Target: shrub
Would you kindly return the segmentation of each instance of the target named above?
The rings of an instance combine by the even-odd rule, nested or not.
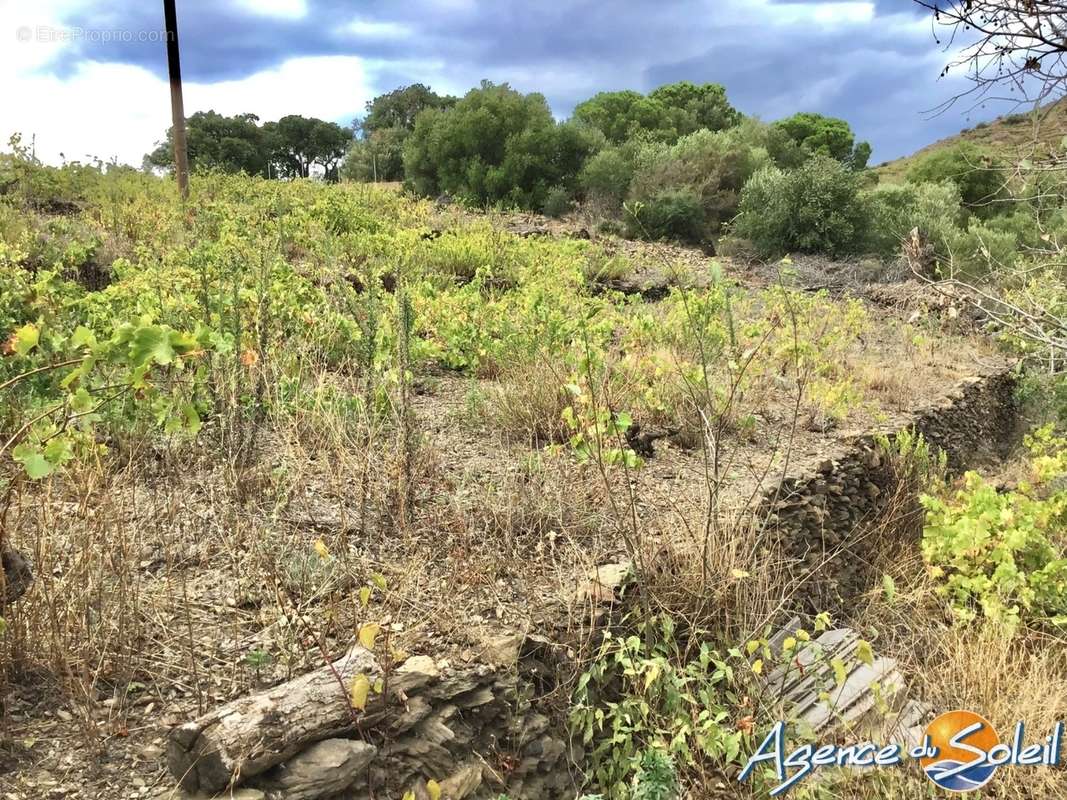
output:
[[[828,156],[816,156],[795,170],[786,171],[775,167],[764,168],[753,176],[741,193],[740,212],[731,230],[734,234],[750,241],[762,256],[777,256],[791,251],[828,254],[833,256],[857,252],[865,243],[868,227],[865,205],[859,193],[857,178],[846,166]]]
[[[639,201],[627,206],[628,215],[626,220],[628,235],[652,239],[674,239],[696,243],[703,240],[706,232],[704,207],[696,193],[689,189],[663,189],[645,201]]]
[[[1004,178],[999,169],[1000,161],[985,150],[969,142],[962,142],[952,147],[939,150],[926,156],[908,170],[907,179],[914,183],[953,181],[959,188],[963,203],[970,210],[983,216],[995,214],[1000,208],[993,202],[1004,195]]]
[[[571,209],[571,200],[570,193],[563,187],[556,186],[547,191],[543,205],[543,213],[549,217],[558,218],[565,216]]]
[[[684,224],[682,233],[670,234],[661,229],[655,237],[672,236],[690,241],[698,241],[706,235],[716,235],[724,222],[735,216],[742,187],[757,169],[767,163],[767,152],[753,144],[750,129],[736,129],[714,132],[702,130],[681,139],[671,147],[647,147],[637,152],[637,165],[630,187],[629,198],[650,207],[667,203],[672,217],[676,219],[681,209],[680,197],[696,197],[702,212],[699,228],[694,224]]]
[[[683,654],[670,616],[640,624],[641,635],[606,637],[589,667],[577,683],[571,714],[572,729],[585,745],[591,746],[592,782],[611,800],[627,800],[632,797],[657,798],[671,797],[678,769],[692,767],[705,758],[725,764],[737,760],[744,744],[743,732],[728,722],[727,699],[735,684],[734,668],[705,641]],[[640,785],[643,794],[632,793]],[[665,750],[656,746],[665,741]]]
[[[901,242],[913,229],[918,228],[927,239],[932,242],[939,257],[945,258],[962,233],[965,213],[962,209],[958,187],[950,182],[915,185],[881,185],[863,195],[866,216],[869,221],[865,250],[886,257],[899,253]]]
[[[927,517],[921,549],[932,575],[941,582],[940,592],[949,599],[957,618],[970,622],[980,615],[1013,628],[1024,620],[1067,623],[1067,562],[1061,545],[1048,534],[1067,528],[1067,489],[1054,488],[1067,472],[1067,439],[1053,436],[1051,429],[1046,427],[1027,439],[1032,455],[1032,481],[1021,483],[1016,491],[1002,492],[973,472],[966,474],[963,487],[948,497],[923,497]]]
[[[1018,258],[1017,239],[1016,234],[1009,230],[1001,229],[973,217],[965,231],[961,231],[951,240],[952,256],[951,270],[969,281],[1010,266],[1014,265]]]
[[[579,183],[588,199],[603,206],[606,212],[617,211],[626,197],[634,172],[634,167],[631,148],[629,153],[625,147],[609,147],[598,152],[587,161],[579,176]]]

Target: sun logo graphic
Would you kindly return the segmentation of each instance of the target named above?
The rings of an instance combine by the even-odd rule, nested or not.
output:
[[[990,722],[974,712],[957,710],[942,714],[930,723],[926,730],[927,752],[934,754],[920,759],[920,763],[927,777],[940,787],[953,792],[964,792],[978,789],[986,785],[992,778],[1001,760],[990,756],[994,748],[1000,749],[1000,739]]]

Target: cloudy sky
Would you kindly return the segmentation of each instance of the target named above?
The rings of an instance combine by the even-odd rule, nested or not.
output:
[[[799,0],[558,0],[539,3],[491,0],[177,0],[186,112],[211,109],[227,114],[252,112],[269,121],[291,112],[349,123],[374,95],[411,82],[424,82],[439,91],[461,94],[484,78],[545,94],[558,118],[567,117],[575,104],[599,91],[627,88],[646,90],[676,80],[723,83],[735,107],[769,121],[804,109],[844,117],[875,147],[872,163],[890,159],[1011,108],[961,108],[934,118],[924,112],[960,90],[961,83],[937,78],[947,57],[935,44],[929,19],[909,0],[846,2]],[[15,131],[35,135],[38,155],[46,160],[114,158],[137,165],[170,124],[161,2],[154,0],[0,0],[0,145]]]

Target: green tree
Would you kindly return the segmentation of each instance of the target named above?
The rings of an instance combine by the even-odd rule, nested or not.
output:
[[[264,141],[263,133],[254,114],[240,114],[228,117],[213,111],[196,112],[186,120],[188,156],[191,169],[262,175],[267,175],[268,154]],[[173,169],[173,128],[167,130],[164,141],[145,157],[144,162],[148,168]]]
[[[311,166],[318,164],[324,168],[327,179],[336,179],[337,165],[344,155],[352,136],[351,130],[330,122],[298,115],[287,115],[277,121],[263,126],[263,133],[271,161],[277,168],[279,174],[292,178],[309,177]]]
[[[410,131],[414,129],[418,114],[427,109],[446,109],[456,104],[458,98],[448,95],[438,95],[427,86],[419,82],[378,96],[366,103],[366,115],[360,124],[362,131],[368,136],[377,131],[393,128],[400,128]]]
[[[602,131],[610,143],[619,144],[635,137],[672,144],[680,137],[702,129],[715,131],[733,127],[743,118],[729,103],[723,85],[709,83],[698,85],[684,81],[659,87],[647,96],[632,90],[600,93],[575,107],[574,119]]]
[[[871,154],[870,143],[862,142],[856,145],[854,134],[848,122],[842,119],[824,116],[816,113],[802,112],[774,123],[773,127],[784,133],[788,140],[800,148],[805,158],[818,154],[826,155],[856,169],[864,169]],[[794,166],[787,163],[782,166]]]
[[[573,187],[583,162],[598,145],[598,139],[592,132],[577,125],[556,123],[543,96],[539,94],[523,95],[505,84],[497,85],[484,80],[480,88],[471,91],[451,109],[426,109],[418,115],[415,127],[404,148],[405,179],[415,191],[425,196],[446,192],[476,203],[503,201],[540,209],[547,190],[554,186]]]
[[[612,144],[620,144],[638,135],[642,135],[651,140],[673,142],[679,135],[678,125],[679,119],[660,101],[631,90],[612,92],[602,92],[578,105],[573,112],[574,120],[598,129]]]
[[[675,118],[679,133],[683,135],[703,129],[714,131],[730,128],[740,123],[742,116],[727,100],[725,89],[721,84],[708,83],[697,85],[687,81],[660,86],[648,96],[653,100],[657,101],[669,109],[681,114]]]
[[[403,149],[410,132],[401,127],[390,127],[376,130],[365,136],[351,141],[341,169],[341,178],[357,181],[399,181],[404,179]]]

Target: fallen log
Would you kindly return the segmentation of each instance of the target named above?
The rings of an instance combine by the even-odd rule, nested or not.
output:
[[[293,757],[315,742],[338,737],[380,720],[387,698],[372,693],[364,710],[354,709],[349,696],[349,688],[356,677],[362,675],[373,685],[383,676],[375,654],[357,645],[343,657],[329,665],[271,689],[237,699],[171,731],[167,749],[168,768],[184,789],[191,792],[215,793],[260,774]],[[438,674],[432,659],[413,656],[389,675],[388,690],[389,697],[401,697],[435,680]]]
[[[0,552],[0,562],[3,572],[3,605],[10,605],[20,598],[28,589],[33,581],[33,574],[28,561],[22,555],[19,551],[5,546]]]
[[[271,769],[253,780],[253,785],[263,791],[267,800],[316,800],[322,797],[334,797],[349,788],[377,755],[377,748],[369,743],[346,739],[329,739],[317,743],[288,761]]]

